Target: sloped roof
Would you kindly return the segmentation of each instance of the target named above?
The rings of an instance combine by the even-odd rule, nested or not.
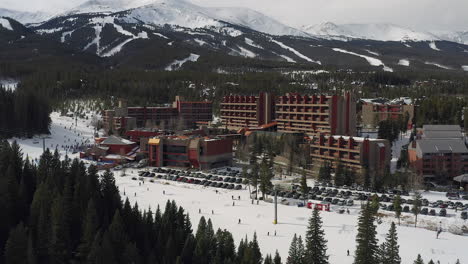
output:
[[[426,139],[424,140],[417,140],[417,146],[421,151],[423,153],[468,153],[468,150],[463,140],[461,139]]]
[[[136,143],[125,139],[124,139],[114,136],[110,136],[104,140],[101,144],[106,145],[131,145]]]
[[[423,129],[425,132],[428,131],[461,131],[461,127],[458,125],[423,125]]]

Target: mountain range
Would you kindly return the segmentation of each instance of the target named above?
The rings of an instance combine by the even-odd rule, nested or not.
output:
[[[144,67],[164,69],[176,61],[184,61],[179,66],[194,64],[203,64],[215,67],[214,61],[219,62],[227,55],[229,60],[245,59],[258,65],[259,61],[277,63],[282,67],[294,67],[306,65],[310,67],[330,67],[344,69],[351,68],[388,71],[420,69],[461,71],[468,70],[468,32],[443,32],[433,33],[416,31],[393,24],[352,24],[338,25],[330,22],[297,28],[291,27],[261,13],[247,8],[225,7],[221,8],[203,7],[181,0],[92,0],[59,14],[31,13],[0,9],[0,17],[4,17],[0,27],[0,32],[15,31],[5,26],[8,21],[17,20],[33,33],[56,41],[76,52],[82,52],[94,54],[101,58],[107,58],[114,65],[130,64]],[[16,41],[21,41],[24,36],[20,35]],[[14,48],[15,41],[8,43]]]

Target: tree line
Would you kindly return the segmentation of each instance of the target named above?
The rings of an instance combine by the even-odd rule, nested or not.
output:
[[[30,137],[35,134],[41,133],[48,134],[51,121],[49,115],[51,111],[47,101],[44,98],[33,93],[27,92],[14,91],[3,89],[0,85],[0,137],[6,137],[6,138],[15,136],[20,137]]]
[[[136,203],[133,207],[127,198],[123,203],[112,173],[107,171],[100,176],[94,165],[87,168],[79,160],[61,159],[57,151],[53,153],[46,149],[36,166],[24,158],[19,147],[15,142],[10,145],[7,141],[0,141],[0,209],[3,213],[0,222],[0,263],[12,264],[21,263],[33,264],[48,263],[136,263],[197,263],[202,264],[243,263],[247,264],[276,263],[282,263],[279,254],[262,256],[255,233],[251,240],[244,238],[236,248],[231,232],[222,229],[214,230],[211,221],[201,217],[196,233],[193,232],[189,215],[182,207],[178,207],[174,201],[167,201],[164,210],[158,208],[141,210]]]

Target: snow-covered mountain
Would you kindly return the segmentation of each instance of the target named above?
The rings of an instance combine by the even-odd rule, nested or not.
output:
[[[327,22],[316,25],[304,26],[301,29],[309,34],[328,39],[342,39],[351,38],[366,39],[384,41],[424,41],[439,40],[439,37],[431,33],[414,31],[412,29],[392,24],[344,24],[338,25],[331,22]]]
[[[196,5],[184,0],[91,0],[63,13],[63,15],[67,15],[97,13],[103,13],[108,14],[122,11],[127,12],[125,20],[130,23],[141,22],[159,26],[170,25],[194,29],[195,28],[221,27],[225,24],[224,22],[252,29],[261,32],[274,35],[284,35],[307,36],[307,34],[291,27],[284,25],[276,20],[256,11],[247,8],[227,7],[220,8],[204,7]]]
[[[455,32],[438,32],[437,34],[441,39],[445,40],[459,43],[468,45],[468,31],[459,31]]]
[[[24,24],[28,24],[41,22],[51,18],[53,14],[42,12],[30,12],[18,11],[4,8],[0,8],[0,17],[9,17],[14,19]]]

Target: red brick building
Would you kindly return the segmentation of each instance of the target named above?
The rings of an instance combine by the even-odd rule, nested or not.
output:
[[[128,131],[140,127],[157,127],[161,129],[179,130],[187,128],[195,127],[198,122],[207,123],[212,121],[212,103],[207,101],[186,101],[181,97],[177,96],[172,106],[154,107],[128,107],[123,100],[119,101],[119,106],[112,110],[105,110],[103,113],[103,120],[106,130],[111,130],[115,132],[122,128]]]
[[[276,122],[278,132],[289,132],[293,133],[300,132],[312,135],[320,133],[329,135],[336,134],[354,136],[356,133],[356,104],[350,93],[346,93],[344,96],[334,95],[330,96],[324,95],[310,95],[288,94],[276,97],[266,93],[260,93],[260,96],[243,96],[233,95],[224,97],[221,103],[221,118],[224,126],[232,130],[238,130],[247,127],[260,127],[264,125]]]
[[[408,155],[410,164],[423,179],[430,181],[445,183],[451,182],[453,178],[462,174],[468,173],[468,151],[460,126],[446,125],[424,125],[421,134],[417,135],[417,139],[410,143],[408,150]]]
[[[368,169],[370,175],[383,175],[384,170],[390,166],[391,154],[391,146],[388,140],[380,139],[374,139],[357,137],[337,136],[331,136],[320,135],[311,137],[309,141],[306,143],[310,149],[310,155],[314,165],[319,165],[326,161],[330,162],[333,168],[335,168],[338,162],[358,173],[362,173],[364,169]]]
[[[274,96],[268,93],[261,92],[258,96],[250,96],[232,95],[224,97],[220,105],[221,109],[220,108],[222,123],[227,129],[234,130],[238,130],[247,127],[258,127],[270,123],[274,120]]]
[[[415,108],[413,104],[407,104],[402,101],[398,103],[382,102],[366,102],[368,101],[362,103],[362,122],[363,126],[368,127],[376,127],[380,121],[389,120],[395,120],[408,118],[408,129],[412,128],[412,123],[414,116]]]
[[[318,133],[330,135],[341,135],[354,136],[356,133],[356,110],[355,103],[349,92],[343,96],[335,95],[330,96],[324,95],[310,95],[288,94],[276,98],[276,120],[279,132],[302,132],[311,135],[317,135]]]
[[[190,137],[184,136],[162,136],[149,140],[149,165],[158,167],[167,166],[207,169],[217,167],[228,166],[232,164],[232,148],[233,144],[231,139],[221,138],[200,137],[194,136]]]

